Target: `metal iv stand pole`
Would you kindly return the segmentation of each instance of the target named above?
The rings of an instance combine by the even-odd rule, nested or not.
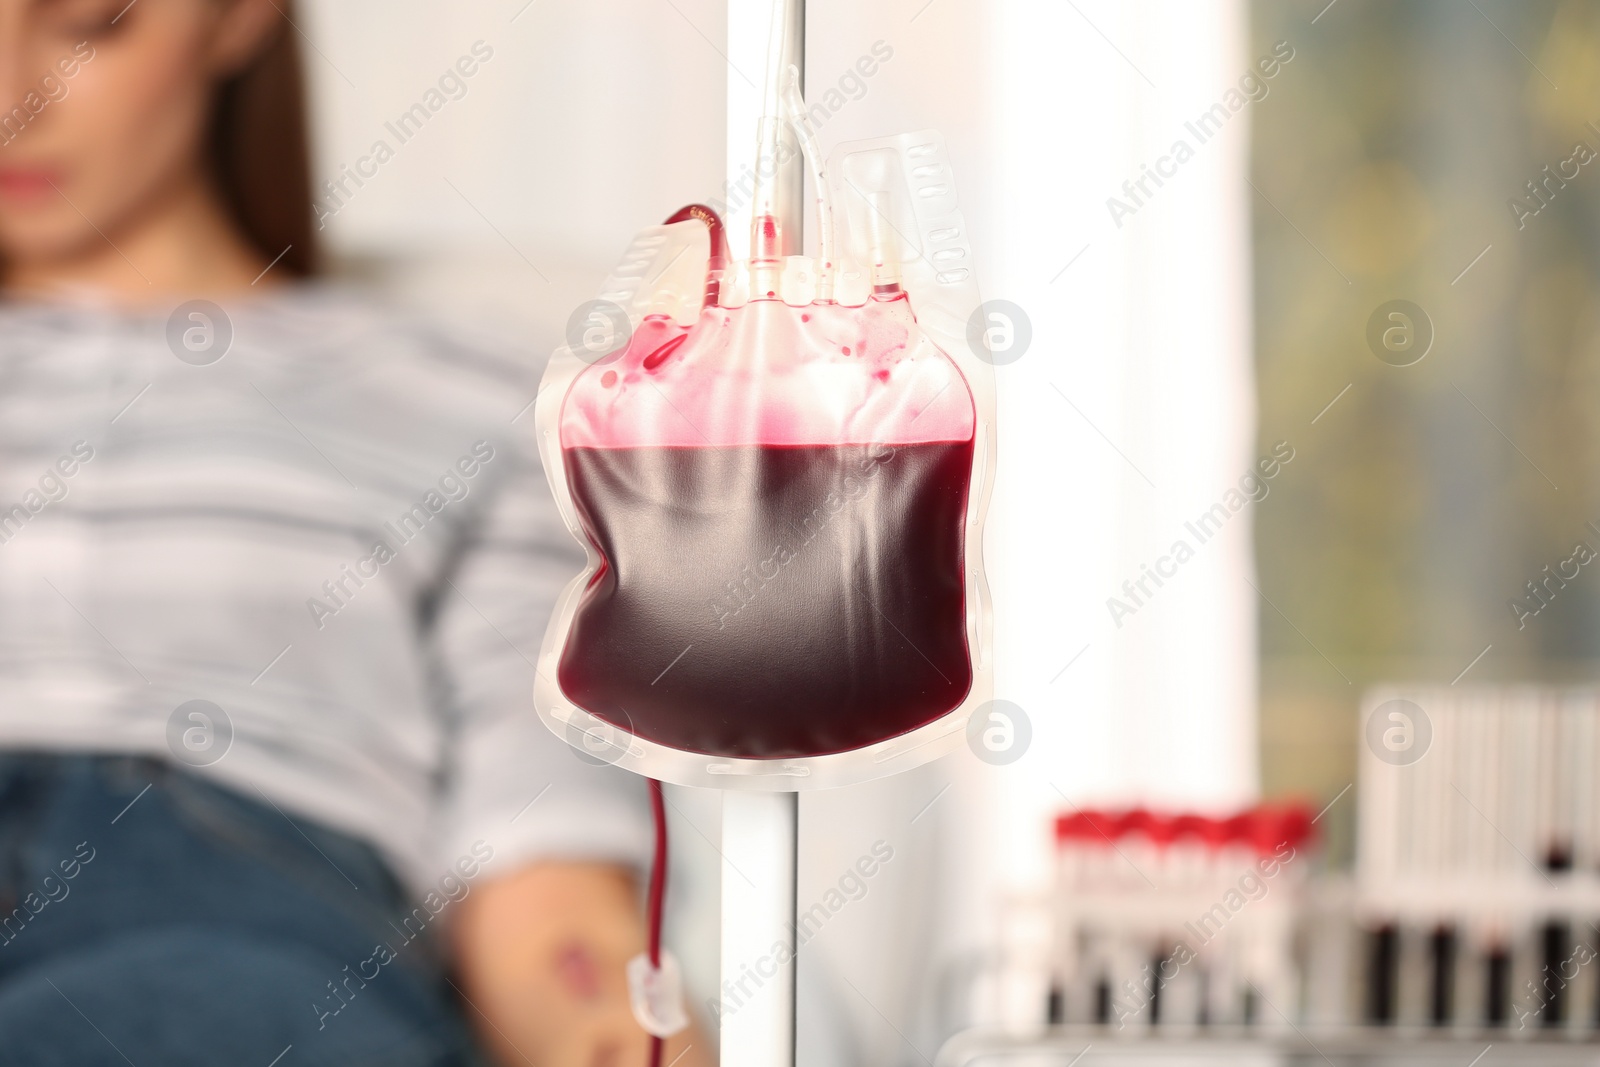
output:
[[[720,1049],[722,1067],[793,1067],[795,1060],[795,984],[798,793],[724,790],[722,812]],[[772,0],[729,0],[728,138],[730,191],[749,178],[750,145],[759,111],[746,107],[758,97],[744,72],[755,79],[765,73],[773,8]],[[796,149],[775,173],[777,214],[790,254],[801,253],[803,186],[802,157]],[[791,63],[804,73],[804,0],[788,0],[784,71]],[[729,225],[732,235],[748,231],[748,204],[742,224]],[[782,134],[792,149],[791,131]]]

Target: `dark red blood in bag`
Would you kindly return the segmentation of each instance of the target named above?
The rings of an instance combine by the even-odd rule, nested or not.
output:
[[[691,331],[657,314],[644,319],[625,351],[580,374],[563,400],[561,445],[566,479],[582,528],[601,560],[577,604],[557,662],[559,688],[588,713],[654,743],[712,756],[769,759],[816,756],[864,748],[927,725],[959,707],[973,684],[965,595],[964,534],[973,458],[974,404],[958,368],[923,334],[902,297],[857,308],[812,304],[805,312],[774,301],[706,310]]]
[[[565,452],[568,479],[584,525],[607,562],[583,597],[558,667],[561,688],[588,712],[658,743],[699,753],[754,758],[812,756],[861,748],[930,723],[962,703],[973,679],[966,641],[962,529],[972,461],[971,441],[902,445],[571,448]]]

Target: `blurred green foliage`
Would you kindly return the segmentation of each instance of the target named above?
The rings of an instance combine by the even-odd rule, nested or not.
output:
[[[1594,678],[1600,653],[1600,562],[1587,566],[1522,627],[1508,603],[1584,541],[1600,552],[1600,162],[1561,168],[1580,143],[1600,154],[1600,3],[1583,0],[1336,0],[1255,0],[1252,54],[1288,39],[1298,56],[1252,113],[1256,343],[1262,448],[1285,438],[1297,447],[1297,462],[1257,513],[1256,538],[1262,592],[1283,612],[1261,605],[1263,781],[1268,792],[1332,796],[1354,778],[1358,703],[1364,687],[1379,680],[1451,681],[1488,646],[1493,646],[1459,683],[1514,680],[1563,681]],[[1365,336],[1374,309],[1396,298],[1424,308],[1435,332],[1430,352],[1415,366],[1396,367],[1377,359]]]

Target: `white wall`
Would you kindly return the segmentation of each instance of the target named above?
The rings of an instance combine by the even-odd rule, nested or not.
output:
[[[1178,140],[1197,141],[1184,127],[1249,70],[1242,2],[1076,0],[1074,5],[1001,0],[995,4],[992,198],[997,207],[989,288],[1032,312],[1035,349],[1001,374],[1005,439],[997,542],[1003,690],[1043,722],[1037,743],[1049,759],[1033,776],[1011,776],[1007,795],[1021,814],[1072,801],[1228,807],[1255,794],[1255,617],[1248,507],[1203,546],[1183,527],[1234,487],[1255,461],[1248,276],[1248,105],[1118,227],[1106,205]],[[1195,556],[1139,605],[1121,590],[1184,538]],[[1114,596],[1137,609],[1114,619],[1107,602]],[[1041,873],[1030,864],[1012,866],[1016,878],[1031,881]],[[1006,851],[1020,860],[1031,826]]]
[[[384,128],[416,101],[478,40],[493,50],[460,99],[451,101],[328,222],[331,247],[345,256],[406,256],[402,280],[418,298],[452,313],[504,315],[527,326],[535,349],[552,348],[567,314],[591,293],[638,227],[658,222],[682,203],[711,196],[722,182],[724,8],[715,0],[587,0],[583,4],[548,0],[303,0],[298,22],[313,43],[304,56],[316,96],[318,176],[334,179],[382,137],[398,144]]]

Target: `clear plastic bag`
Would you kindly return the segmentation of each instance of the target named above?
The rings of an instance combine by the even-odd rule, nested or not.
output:
[[[756,253],[749,264],[723,266],[714,216],[709,230],[700,217],[641,232],[589,312],[622,327],[619,337],[594,339],[581,327],[551,359],[535,408],[541,455],[568,527],[588,551],[588,566],[563,592],[541,651],[534,703],[547,724],[591,757],[682,785],[777,790],[839,786],[901,771],[959,746],[969,712],[991,697],[991,618],[982,560],[982,531],[994,457],[993,374],[966,330],[979,299],[942,140],[931,132],[842,146],[829,163],[822,218],[835,205],[842,231],[836,259],[830,221],[819,260]]]

